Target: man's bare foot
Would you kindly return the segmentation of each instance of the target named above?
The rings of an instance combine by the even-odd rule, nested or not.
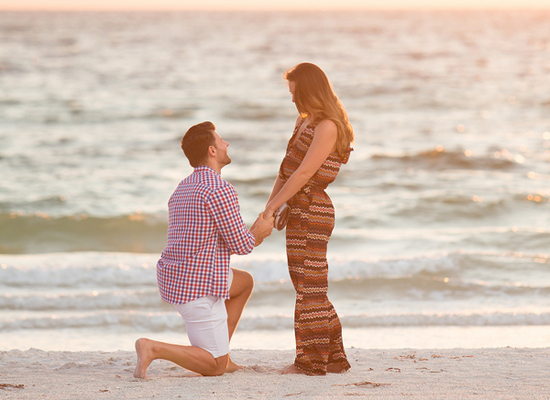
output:
[[[137,363],[136,367],[134,371],[134,377],[137,378],[147,379],[146,372],[147,368],[153,360],[153,357],[151,347],[151,341],[145,338],[141,338],[136,341],[135,345],[137,356]]]
[[[295,364],[292,364],[284,368],[279,372],[282,374],[303,374],[308,375],[308,373],[302,370],[295,366]]]
[[[233,361],[230,358],[226,369],[227,374],[228,373],[231,373],[244,368],[243,366],[237,364]]]

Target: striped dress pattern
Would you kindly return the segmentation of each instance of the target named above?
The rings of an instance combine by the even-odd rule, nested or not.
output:
[[[348,370],[350,366],[346,356],[343,344],[341,323],[333,306],[327,297],[328,281],[327,245],[334,227],[335,218],[334,207],[325,190],[330,183],[334,181],[343,163],[347,163],[351,151],[351,147],[343,158],[336,152],[331,153],[319,169],[299,192],[287,202],[291,210],[286,230],[286,247],[290,277],[296,292],[296,300],[294,322],[296,345],[295,366],[310,375],[326,375],[328,364],[340,364],[342,371]],[[284,181],[288,180],[301,164],[313,140],[314,131],[320,120],[310,122],[301,133],[297,141],[293,143],[304,120],[300,119],[296,126],[279,171],[279,177]]]

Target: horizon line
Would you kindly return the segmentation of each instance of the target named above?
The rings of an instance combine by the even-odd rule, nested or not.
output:
[[[145,7],[137,9],[125,8],[107,8],[103,7],[97,8],[0,8],[0,12],[186,12],[190,11],[207,12],[272,12],[311,11],[330,11],[334,12],[345,11],[550,11],[550,5],[545,7],[537,6],[508,6],[452,7],[439,6],[397,7],[347,7],[313,8],[309,7],[263,8],[249,7],[237,8],[211,7],[213,8],[173,7],[158,8],[152,7]]]

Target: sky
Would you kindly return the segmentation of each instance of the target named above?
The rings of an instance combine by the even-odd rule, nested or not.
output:
[[[239,10],[247,9],[254,10],[301,9],[401,9],[462,9],[467,8],[478,9],[482,8],[491,9],[508,9],[512,8],[533,9],[550,9],[550,0],[75,0],[0,0],[0,10],[133,10],[137,11],[148,10],[191,10],[195,9],[212,10],[226,10],[230,9]]]

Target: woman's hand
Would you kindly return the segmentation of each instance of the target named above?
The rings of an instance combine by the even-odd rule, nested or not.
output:
[[[264,219],[268,219],[272,218],[275,212],[275,210],[271,208],[269,204],[266,207],[266,208],[263,213],[263,217]]]

